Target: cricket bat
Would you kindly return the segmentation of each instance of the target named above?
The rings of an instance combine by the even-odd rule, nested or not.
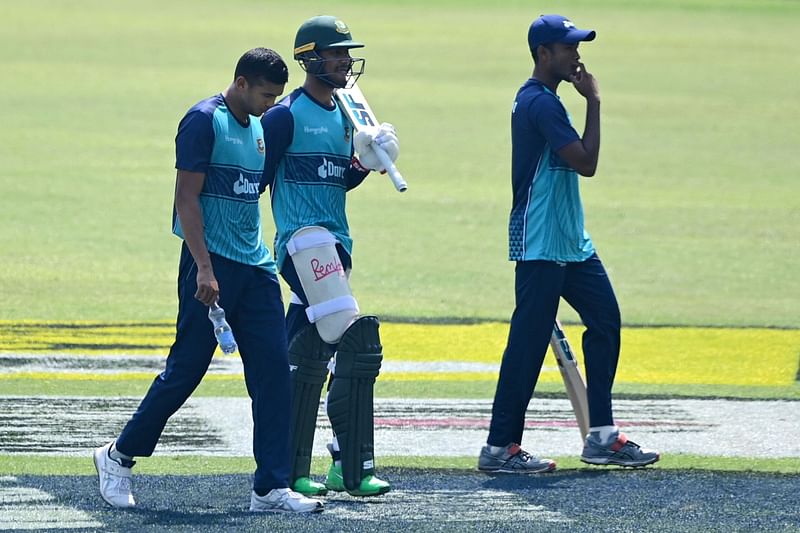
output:
[[[556,320],[553,327],[550,343],[558,364],[559,370],[563,379],[568,397],[572,405],[576,418],[581,436],[582,443],[588,434],[590,425],[586,385],[581,373],[576,359],[572,351],[561,326],[560,322]]]
[[[335,90],[334,95],[347,116],[356,132],[372,126],[378,127],[380,124],[357,84],[349,88],[339,88]],[[401,192],[407,191],[407,184],[397,168],[383,149],[374,142],[372,146],[397,190]]]

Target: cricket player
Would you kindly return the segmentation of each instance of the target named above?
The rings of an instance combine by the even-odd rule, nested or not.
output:
[[[179,124],[176,140],[176,185],[172,231],[183,240],[179,265],[177,333],[163,372],[156,377],[142,402],[117,439],[94,451],[102,499],[114,507],[135,507],[130,485],[134,457],[151,456],[169,417],[181,407],[205,375],[217,345],[208,311],[214,301],[224,308],[237,340],[244,368],[246,386],[252,401],[254,429],[253,442],[256,465],[250,502],[250,511],[321,512],[323,503],[290,490],[289,370],[283,306],[274,260],[262,240],[258,185],[263,171],[265,152],[263,132],[259,117],[276,101],[288,79],[288,68],[277,52],[259,47],[244,53],[236,67],[233,82],[221,93],[194,104]]]
[[[360,316],[358,306],[351,293],[348,280],[352,262],[352,241],[345,210],[346,193],[359,185],[372,169],[382,169],[371,143],[379,144],[394,162],[400,151],[394,127],[385,123],[371,131],[356,134],[334,98],[334,90],[352,85],[363,71],[364,59],[351,57],[350,50],[365,46],[353,40],[347,24],[332,16],[316,16],[304,22],[296,33],[294,56],[306,73],[305,82],[263,116],[267,155],[261,191],[269,186],[276,229],[275,250],[279,271],[292,290],[292,299],[286,314],[292,389],[292,489],[307,495],[322,495],[329,491],[345,491],[354,496],[375,496],[390,491],[390,484],[374,475],[373,385],[383,359],[376,316]],[[326,407],[334,435],[328,448],[333,458],[324,485],[309,477],[316,420],[322,388],[331,370]]]
[[[578,174],[593,177],[597,167],[600,143],[600,96],[597,82],[580,61],[578,43],[595,39],[595,31],[578,29],[571,21],[561,15],[543,15],[530,24],[528,42],[534,63],[533,74],[518,91],[512,110],[512,180],[513,200],[509,225],[510,260],[516,261],[515,278],[516,306],[512,316],[509,335],[500,370],[487,443],[480,452],[478,470],[489,472],[534,473],[552,471],[556,465],[552,460],[537,458],[521,449],[525,413],[537,381],[557,314],[560,298],[564,298],[579,314],[586,328],[583,338],[590,426],[580,460],[599,465],[643,466],[660,460],[658,452],[643,449],[626,438],[613,421],[611,392],[619,355],[621,319],[618,304],[607,273],[584,226],[584,217],[579,192]],[[557,93],[560,82],[569,82],[586,101],[586,121],[582,138],[576,131]]]

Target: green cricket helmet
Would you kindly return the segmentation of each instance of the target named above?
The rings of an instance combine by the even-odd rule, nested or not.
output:
[[[330,74],[325,73],[325,62],[333,60],[323,58],[319,53],[320,51],[341,48],[350,49],[364,47],[364,43],[353,41],[349,28],[343,21],[332,16],[316,16],[305,21],[297,31],[294,47],[294,59],[298,61],[304,69],[325,83],[337,88],[341,85],[330,78]],[[351,86],[364,71],[364,58],[352,58],[350,69],[348,73],[346,86]]]

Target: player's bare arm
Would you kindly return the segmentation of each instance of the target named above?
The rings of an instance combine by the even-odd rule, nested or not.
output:
[[[197,266],[197,290],[194,297],[206,305],[210,305],[217,300],[219,293],[219,287],[214,274],[209,253],[205,241],[202,214],[199,198],[205,179],[205,173],[193,172],[178,170],[176,179],[175,206],[188,248]]]
[[[586,70],[583,63],[579,63],[579,69],[570,76],[570,80],[578,93],[586,99],[587,104],[585,128],[581,139],[562,148],[558,151],[558,155],[571,167],[583,176],[590,177],[595,174],[599,158],[600,138],[600,101],[599,86],[595,77]]]

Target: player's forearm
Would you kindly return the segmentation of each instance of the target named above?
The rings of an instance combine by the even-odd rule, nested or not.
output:
[[[185,241],[194,260],[197,265],[199,270],[211,269],[211,262],[209,253],[206,245],[204,231],[201,206],[197,197],[189,197],[178,195],[176,198],[176,209]]]
[[[582,142],[586,155],[586,159],[579,172],[585,176],[590,176],[594,175],[598,164],[600,144],[600,103],[599,99],[589,98],[587,104],[585,125]]]

